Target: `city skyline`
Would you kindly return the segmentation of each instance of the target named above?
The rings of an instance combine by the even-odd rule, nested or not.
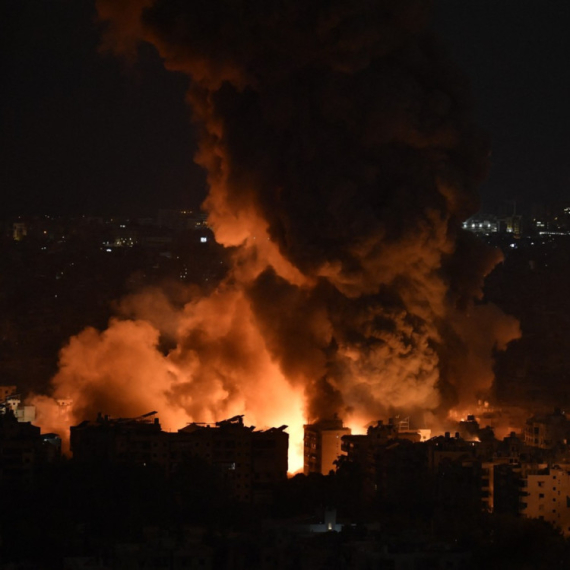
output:
[[[429,411],[437,418],[470,405],[493,386],[494,353],[520,336],[518,320],[491,306],[474,303],[481,296],[484,274],[498,262],[498,253],[461,231],[460,221],[477,208],[477,188],[487,171],[488,140],[473,121],[468,82],[432,33],[430,3],[371,5],[363,1],[347,11],[334,3],[312,10],[301,2],[275,14],[224,3],[195,7],[158,2],[149,9],[134,1],[117,11],[112,3],[97,2],[100,20],[110,20],[102,40],[95,32],[86,50],[91,62],[110,64],[93,79],[114,72],[92,86],[98,91],[107,83],[127,89],[138,122],[127,116],[130,126],[163,125],[160,114],[144,113],[136,93],[160,95],[169,110],[191,102],[200,152],[197,159],[208,170],[210,226],[218,242],[234,253],[216,286],[175,304],[168,320],[147,309],[147,303],[164,303],[165,293],[155,288],[150,300],[139,298],[125,320],[110,320],[106,331],[79,330],[61,350],[59,371],[51,378],[51,396],[74,400],[78,418],[105,402],[114,414],[131,414],[145,402],[154,402],[169,424],[188,419],[211,421],[229,413],[254,413],[256,423],[268,424],[278,414],[299,433],[303,422],[340,414],[363,426],[386,410]],[[130,160],[121,155],[121,164],[136,164],[137,176],[128,182],[134,186],[143,166],[161,170],[161,160]],[[90,182],[96,172],[112,174],[114,166],[99,156],[100,169],[93,164],[84,174]],[[158,71],[159,60],[150,47],[137,47],[142,40],[155,44],[171,74]],[[103,130],[110,144],[134,135],[120,123],[122,136]],[[124,192],[125,203],[151,205],[144,197]],[[74,196],[84,205],[103,197],[93,192]],[[92,50],[102,44],[115,52],[113,61]],[[82,110],[98,109],[84,104],[81,89],[72,95]],[[42,400],[44,422],[50,424],[50,400]],[[163,145],[163,138],[150,135],[134,138]],[[173,257],[163,240],[164,251],[154,251],[152,256]],[[102,133],[95,128],[84,131],[96,141]],[[174,76],[177,89],[189,87],[186,94],[171,92]],[[287,310],[275,310],[274,301],[281,298]],[[188,276],[188,265],[180,264],[178,276]],[[31,17],[41,14],[40,4],[32,4]],[[147,63],[158,74],[144,76]]]
[[[0,570],[27,568],[290,570],[396,568],[568,568],[570,559],[570,412],[570,214],[570,200],[566,202],[566,68],[568,8],[560,2],[467,0],[276,0],[93,0],[11,1],[0,9],[8,87],[2,94],[2,183],[6,190],[0,201],[0,488],[5,499],[0,516]]]

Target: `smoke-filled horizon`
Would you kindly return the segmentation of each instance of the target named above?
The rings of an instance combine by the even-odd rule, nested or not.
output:
[[[140,41],[154,44],[168,69],[189,75],[191,82],[187,97],[199,135],[199,150],[194,160],[207,170],[209,193],[204,206],[218,242],[234,250],[231,271],[211,296],[196,297],[178,312],[162,292],[145,292],[130,301],[136,318],[112,320],[107,331],[85,330],[62,349],[59,372],[53,380],[54,396],[74,399],[73,419],[92,417],[100,410],[122,416],[157,409],[168,426],[187,421],[210,421],[241,413],[258,426],[289,424],[293,436],[301,434],[302,423],[337,415],[362,424],[392,413],[426,411],[445,416],[451,407],[470,403],[493,382],[493,353],[518,335],[518,323],[494,306],[481,303],[483,279],[501,257],[461,229],[461,222],[477,210],[477,186],[485,177],[489,150],[487,138],[472,124],[468,85],[429,30],[430,2],[422,0],[289,1],[213,0],[186,3],[178,0],[98,0],[99,16],[108,24],[105,47],[132,58]],[[176,347],[166,354],[157,349],[161,335],[169,335]],[[37,400],[47,418],[50,399]]]

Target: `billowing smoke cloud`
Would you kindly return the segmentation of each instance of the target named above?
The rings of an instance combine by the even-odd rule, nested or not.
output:
[[[161,322],[113,321],[106,332],[84,331],[63,350],[61,370],[54,380],[57,395],[68,394],[78,402],[77,414],[92,415],[96,407],[120,414],[159,408],[161,415],[205,421],[240,411],[271,424],[300,422],[334,414],[369,422],[395,410],[441,410],[472,398],[492,382],[492,351],[518,335],[518,324],[494,307],[479,303],[484,275],[498,262],[496,254],[460,230],[461,222],[477,209],[476,188],[487,170],[488,142],[471,124],[468,87],[427,29],[431,2],[423,0],[197,0],[97,0],[100,17],[109,24],[105,46],[130,56],[142,40],[156,46],[167,68],[187,74],[192,79],[188,98],[199,135],[199,152],[194,159],[208,171],[209,195],[204,205],[218,242],[235,248],[232,271],[212,296],[194,300],[167,322],[176,324],[176,348],[164,355],[156,349]]]

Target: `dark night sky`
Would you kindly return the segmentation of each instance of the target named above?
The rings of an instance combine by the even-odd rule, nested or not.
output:
[[[153,214],[158,207],[187,207],[198,203],[205,192],[204,176],[191,160],[195,149],[189,113],[184,103],[185,77],[163,71],[158,57],[149,49],[144,49],[138,63],[130,69],[116,59],[98,53],[99,30],[94,23],[95,9],[91,0],[3,0],[0,10],[3,84],[0,94],[1,107],[0,218],[19,213],[122,213]],[[481,189],[485,206],[499,205],[506,198],[534,201],[570,198],[570,32],[570,4],[565,0],[436,0],[435,27],[472,83],[479,124],[491,133],[493,148],[491,176]]]
[[[166,72],[151,47],[144,49],[139,61],[132,69],[111,56],[98,54],[99,30],[95,23],[94,0],[4,0],[1,10],[5,84],[2,90],[2,147],[0,211],[11,214],[22,211],[40,213],[45,211],[64,212],[154,213],[158,207],[189,206],[199,202],[204,193],[204,174],[192,161],[195,145],[189,121],[189,111],[184,102],[187,79],[181,75]]]
[[[528,203],[570,199],[570,4],[565,0],[437,0],[435,27],[448,45],[455,59],[470,79],[477,108],[477,121],[490,133],[492,142],[492,164],[489,178],[481,190],[484,207],[499,206],[506,197]]]

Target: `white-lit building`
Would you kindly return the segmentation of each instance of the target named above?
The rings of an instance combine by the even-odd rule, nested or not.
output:
[[[463,222],[463,229],[467,230],[473,233],[482,234],[487,234],[499,232],[499,222],[495,216],[491,215],[476,215]]]
[[[4,413],[8,410],[10,410],[19,422],[31,422],[35,421],[36,415],[36,410],[35,406],[22,404],[21,397],[17,392],[16,386],[0,386],[0,414]]]

